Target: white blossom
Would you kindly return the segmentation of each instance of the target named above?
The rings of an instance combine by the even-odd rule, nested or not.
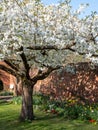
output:
[[[25,48],[28,46],[35,45],[55,45],[61,49],[67,45],[72,43],[73,41],[77,43],[76,44],[73,48],[77,53],[81,52],[85,53],[87,57],[89,57],[93,55],[91,54],[97,53],[98,47],[98,16],[96,15],[85,18],[80,19],[78,16],[84,9],[87,5],[81,5],[77,11],[73,12],[72,13],[71,7],[70,5],[65,3],[61,4],[45,6],[40,2],[38,3],[34,0],[28,3],[28,2],[24,5],[23,6],[22,1],[16,1],[20,3],[18,4],[13,0],[8,0],[6,4],[3,0],[0,4],[1,11],[0,12],[0,48],[2,48],[2,53],[0,56],[1,57],[2,55],[3,59],[6,55],[9,57],[14,55],[15,56],[19,58],[18,55],[21,53],[16,51],[22,46]],[[51,54],[49,54],[49,58],[45,58],[36,51],[31,53],[30,54],[30,56],[35,55],[41,59],[46,60],[47,64],[52,62],[52,64],[62,63],[62,59],[66,56],[65,52],[61,52],[64,54],[59,53],[59,56],[54,53],[56,52],[47,52]],[[94,62],[94,57],[92,60],[94,63],[97,59],[96,57]],[[27,50],[26,55],[29,55],[29,52]],[[92,33],[93,37],[92,39],[91,35]],[[31,64],[32,62],[32,57],[31,59]]]

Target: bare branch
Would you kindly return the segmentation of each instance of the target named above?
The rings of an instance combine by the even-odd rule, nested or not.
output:
[[[36,50],[53,50],[51,49],[57,50],[58,49],[57,46],[53,45],[33,45],[35,46],[30,46],[25,49]]]
[[[14,65],[13,64],[13,63],[9,61],[11,60],[6,59],[3,61],[7,64],[13,69],[17,71],[19,71],[19,69]]]
[[[35,45],[27,47],[26,49],[35,50],[64,50],[69,49],[76,44],[74,41],[72,43],[68,44],[65,46],[61,48],[55,45]]]
[[[43,71],[39,71],[37,75],[32,79],[30,79],[34,82],[37,82],[38,80],[42,80],[49,76],[49,74],[53,71],[61,68],[62,67],[64,66],[55,66],[57,67],[52,68],[54,67],[49,67],[45,72]]]
[[[15,76],[20,75],[18,73],[10,68],[9,68],[4,65],[1,65],[0,63],[0,69],[4,70],[2,71],[6,71],[6,72]]]
[[[92,57],[98,58],[98,54],[92,54],[91,58]]]
[[[23,51],[23,47],[21,47],[20,50],[22,53],[21,52],[20,56],[23,62],[24,68],[25,66],[26,76],[29,80],[30,79],[29,72],[30,67],[29,66],[25,53]]]

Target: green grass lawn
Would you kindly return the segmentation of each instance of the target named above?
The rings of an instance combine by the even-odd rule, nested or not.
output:
[[[43,112],[38,112],[38,109],[36,112],[35,110],[36,120],[32,121],[31,123],[27,122],[19,122],[18,118],[20,111],[20,105],[17,105],[5,103],[0,103],[0,130],[98,130],[98,124],[96,125],[92,124],[77,120],[70,121],[65,119],[62,117],[58,117],[55,115],[49,114],[49,113],[47,114]]]

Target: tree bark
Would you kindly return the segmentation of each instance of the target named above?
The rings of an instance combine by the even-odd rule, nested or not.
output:
[[[32,96],[33,92],[33,89],[31,84],[29,83],[28,85],[28,81],[27,84],[26,82],[24,86],[23,84],[22,95],[22,104],[20,118],[21,121],[30,120],[30,121],[34,119],[33,106],[33,94]]]

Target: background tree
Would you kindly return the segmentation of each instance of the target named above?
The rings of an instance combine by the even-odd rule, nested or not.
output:
[[[80,55],[86,54],[91,57],[92,56],[97,56],[98,52],[98,45],[97,47],[98,41],[98,18],[96,14],[91,14],[93,15],[83,18],[85,19],[80,19],[79,16],[81,12],[87,5],[81,5],[79,9],[75,12],[72,12],[72,8],[70,5],[70,1],[65,1],[56,5],[52,5],[46,6],[38,0],[23,1],[13,0],[4,0],[0,2],[0,50],[0,58],[6,62],[10,67],[8,68],[0,64],[0,69],[4,70],[22,80],[22,105],[20,117],[23,120],[27,119],[32,120],[34,119],[33,108],[32,103],[33,101],[32,96],[33,88],[38,80],[42,80],[48,76],[51,72],[55,70],[65,66],[70,60],[65,57],[70,56],[70,52],[77,54],[75,55],[82,54]],[[36,73],[30,74],[32,68],[37,68]]]

